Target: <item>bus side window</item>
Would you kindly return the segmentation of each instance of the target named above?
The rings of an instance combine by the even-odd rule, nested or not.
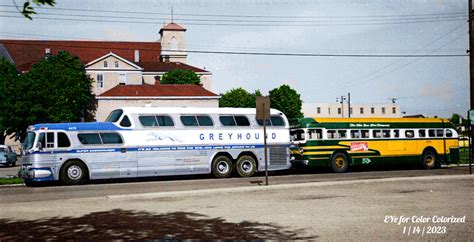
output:
[[[213,122],[211,118],[208,116],[204,116],[205,115],[201,116],[197,116],[197,121],[198,119],[199,126],[213,126]]]
[[[312,140],[318,139],[322,139],[322,129],[311,129],[309,130],[308,131],[309,139]]]
[[[198,126],[198,124],[197,120],[195,116],[181,116],[180,118],[183,125],[186,126]]]
[[[58,138],[58,147],[70,147],[70,145],[71,145],[68,137],[65,133],[61,132],[58,132],[57,135],[58,135],[57,140]]]
[[[393,130],[393,137],[395,138],[399,138],[400,137],[400,133],[399,130]]]
[[[356,138],[360,138],[360,130],[351,130],[350,132],[351,138],[356,139]]]
[[[234,116],[236,124],[238,125],[236,126],[250,126],[250,123],[246,116]]]
[[[414,136],[414,131],[412,130],[406,130],[405,133],[405,137],[408,138],[413,138]]]
[[[364,138],[369,138],[369,130],[361,130],[361,137]]]
[[[329,139],[333,139],[337,138],[336,135],[336,130],[327,130],[327,138]]]
[[[450,129],[446,129],[445,134],[446,132],[446,137],[449,137],[447,138],[453,137],[453,133]]]
[[[157,122],[158,120],[158,125],[161,126],[174,126],[174,123],[172,119],[171,118],[171,117],[163,115],[158,115],[157,117],[156,115]]]
[[[382,137],[385,138],[390,138],[390,130],[382,130]]]
[[[233,116],[220,116],[219,119],[222,125],[225,126],[236,126],[235,120],[234,120]]]
[[[157,122],[156,121],[155,116],[139,116],[139,121],[142,125],[143,126],[147,127],[154,126],[158,126]]]
[[[382,133],[381,130],[373,130],[373,138],[381,138],[382,137]]]
[[[271,116],[270,121],[271,119],[272,126],[285,126],[285,123],[282,117],[278,116]]]
[[[435,137],[435,130],[433,129],[429,129],[428,132],[429,137],[432,137],[430,138]]]
[[[442,129],[436,129],[436,137],[444,137],[444,130]]]
[[[347,138],[347,134],[346,130],[338,130],[338,138]]]
[[[420,138],[422,138],[426,137],[426,130],[420,129],[419,131],[418,129],[418,134]]]

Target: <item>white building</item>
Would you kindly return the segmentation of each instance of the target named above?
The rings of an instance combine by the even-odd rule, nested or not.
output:
[[[349,111],[348,107],[347,103],[303,103],[302,107],[302,111],[305,117],[349,117],[349,113],[350,111],[350,117],[402,117],[400,106],[397,104],[390,103],[386,104],[352,104]]]

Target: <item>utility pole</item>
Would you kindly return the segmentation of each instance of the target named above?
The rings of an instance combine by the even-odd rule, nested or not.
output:
[[[350,99],[351,101],[350,95],[350,91],[348,94],[348,101],[347,99],[348,103],[348,117],[351,118],[351,103]]]
[[[472,33],[473,29],[472,22],[473,13],[472,4],[472,0],[468,0],[468,23],[469,31],[468,29],[469,41],[469,51],[468,49],[469,57],[469,62],[470,70],[469,68],[470,78],[470,111],[474,110],[474,65],[473,54],[472,52],[474,48],[474,43]],[[474,134],[472,130],[472,120],[469,124],[468,122],[470,139],[469,146],[469,173],[472,174],[471,161],[473,159],[474,159],[472,148],[472,144],[474,140]],[[468,117],[469,115],[471,112],[468,112]]]
[[[472,0],[468,0],[468,23],[469,31],[468,29],[469,41],[469,47],[468,54],[469,52],[470,72],[470,110],[474,109],[474,66],[473,55],[472,51],[474,48],[474,43],[472,35],[473,26],[472,25]]]

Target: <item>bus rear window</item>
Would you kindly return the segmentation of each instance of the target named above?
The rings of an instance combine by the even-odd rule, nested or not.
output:
[[[290,131],[290,135],[292,140],[295,141],[300,141],[305,140],[305,134],[304,130],[300,129],[296,130],[294,130]]]

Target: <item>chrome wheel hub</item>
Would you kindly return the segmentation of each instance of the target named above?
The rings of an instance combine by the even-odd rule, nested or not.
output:
[[[75,165],[73,165],[69,167],[67,171],[68,178],[70,178],[72,180],[77,180],[81,178],[82,174],[82,170],[79,166]]]
[[[229,169],[229,168],[227,163],[223,161],[219,161],[217,164],[217,168],[220,173],[227,173]]]

